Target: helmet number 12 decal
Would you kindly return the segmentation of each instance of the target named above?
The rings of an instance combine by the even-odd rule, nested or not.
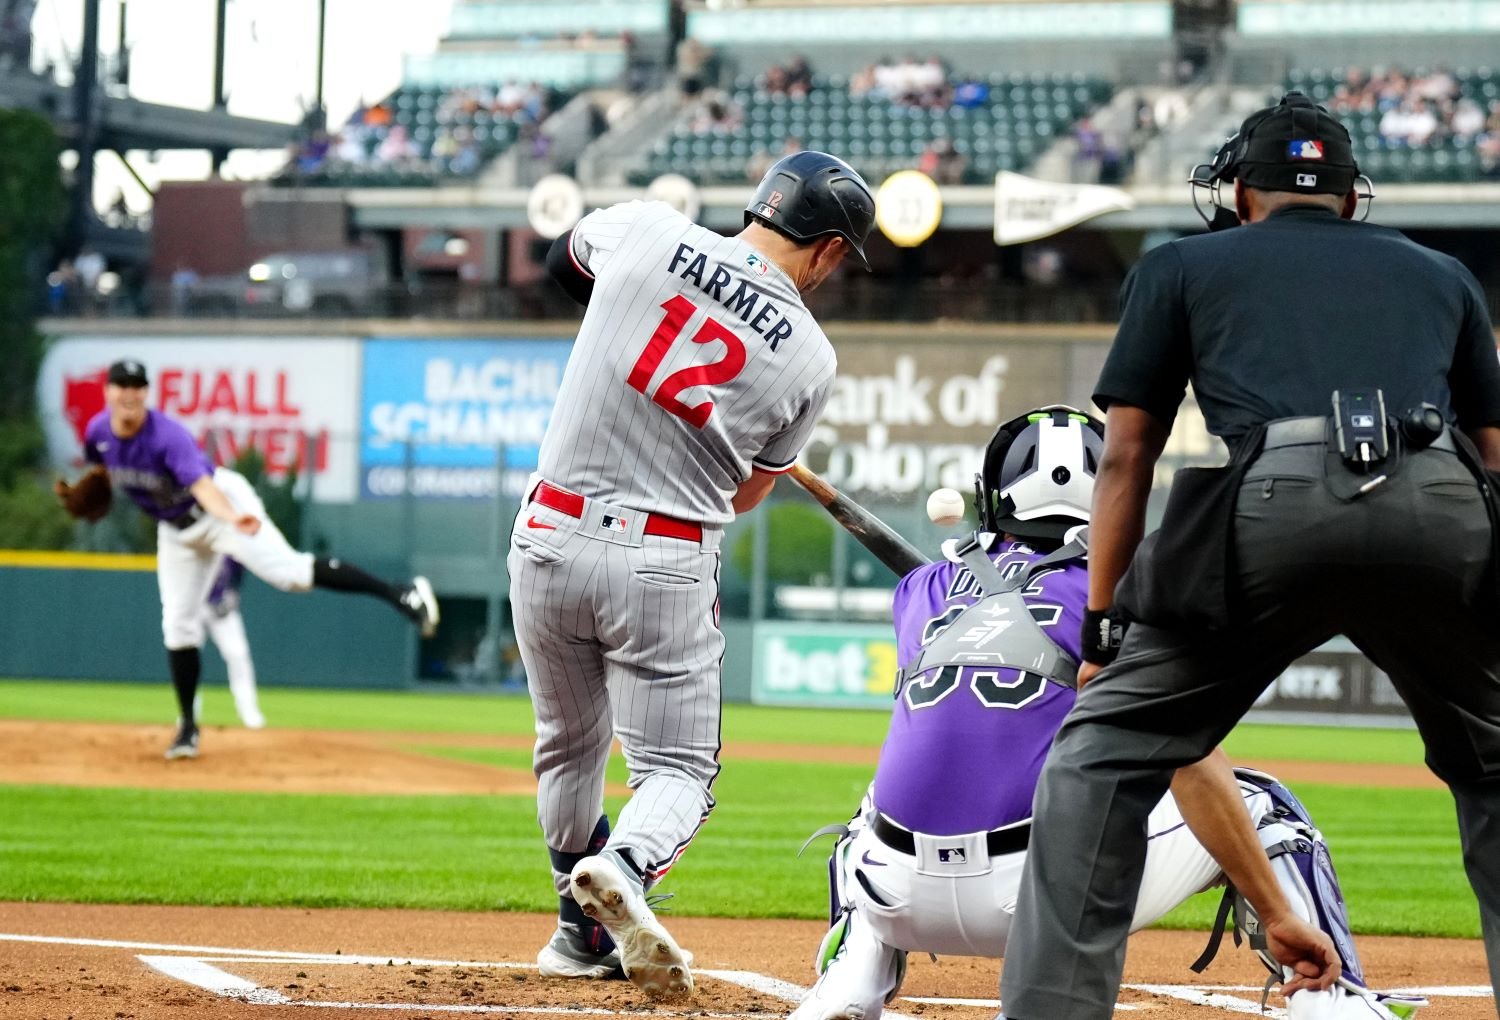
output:
[[[644,395],[670,413],[701,429],[706,426],[714,406],[710,399],[690,406],[677,398],[682,391],[693,386],[712,386],[728,382],[738,376],[745,366],[746,354],[744,344],[737,335],[709,316],[690,338],[692,343],[703,345],[715,341],[722,343],[725,349],[717,359],[673,372],[661,381],[653,394],[648,394],[649,385],[666,354],[680,337],[686,324],[698,311],[698,307],[679,294],[670,298],[662,304],[665,314],[627,377],[627,385]]]

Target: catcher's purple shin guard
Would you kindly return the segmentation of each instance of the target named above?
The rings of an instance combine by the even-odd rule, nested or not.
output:
[[[1240,767],[1233,769],[1242,786],[1266,792],[1274,805],[1269,813],[1256,821],[1259,836],[1284,891],[1298,912],[1330,936],[1340,957],[1345,977],[1362,988],[1366,983],[1350,929],[1346,907],[1326,843],[1301,801],[1284,785],[1268,774]],[[1281,965],[1270,955],[1253,910],[1231,885],[1227,890],[1209,947],[1192,968],[1201,972],[1216,953],[1231,907],[1235,915],[1235,940],[1238,944],[1242,931],[1254,949],[1278,981],[1283,978]]]

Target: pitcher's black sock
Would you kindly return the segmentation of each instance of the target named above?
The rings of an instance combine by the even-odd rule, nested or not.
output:
[[[199,648],[194,647],[179,649],[168,649],[169,666],[181,716],[185,723],[195,725],[194,707],[201,671],[201,658]]]
[[[340,591],[367,593],[383,599],[400,609],[406,608],[402,599],[405,589],[378,578],[353,565],[335,558],[318,557],[313,561],[313,585],[317,587]]]

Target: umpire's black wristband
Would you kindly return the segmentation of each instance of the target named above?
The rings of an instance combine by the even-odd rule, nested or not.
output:
[[[1126,629],[1126,623],[1115,614],[1113,609],[1099,610],[1085,608],[1081,639],[1082,658],[1086,661],[1101,666],[1110,664],[1117,657]]]

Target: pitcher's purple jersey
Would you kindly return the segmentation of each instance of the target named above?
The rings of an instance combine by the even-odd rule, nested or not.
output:
[[[880,811],[910,830],[933,835],[951,835],[987,831],[1031,817],[1034,790],[1050,745],[1077,696],[1074,691],[1023,671],[968,666],[908,679],[897,696],[874,782],[874,802]],[[900,663],[910,663],[923,644],[953,622],[962,610],[978,601],[972,573],[959,564],[945,561],[917,568],[900,582],[894,596],[894,617]],[[1038,574],[1022,595],[1046,635],[1076,659],[1080,656],[1080,633],[1087,592],[1087,568],[1082,560]],[[1005,542],[990,554],[999,569],[1008,576],[1044,555],[1019,542]]]
[[[121,439],[112,432],[107,409],[94,416],[85,428],[84,455],[88,462],[103,465],[108,471],[113,486],[126,494],[147,514],[160,520],[173,520],[186,512],[195,502],[188,489],[198,479],[212,474],[213,466],[185,427],[157,411],[149,410],[141,430],[128,439]]]

